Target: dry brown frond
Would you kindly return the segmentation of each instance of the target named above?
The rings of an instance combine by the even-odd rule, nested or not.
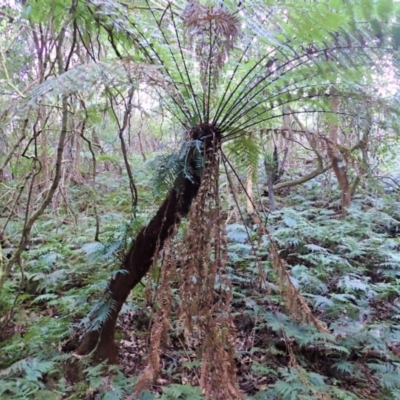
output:
[[[202,5],[199,2],[195,1],[188,4],[183,13],[182,17],[185,28],[185,32],[188,38],[189,45],[194,48],[197,57],[200,65],[203,87],[212,78],[215,85],[220,70],[228,58],[229,52],[233,49],[235,42],[240,35],[240,22],[236,15],[232,15],[224,6],[215,6],[211,7]]]
[[[305,299],[291,281],[290,276],[285,267],[285,264],[279,255],[277,248],[273,241],[271,241],[271,250],[273,266],[277,273],[280,285],[280,289],[288,310],[292,317],[292,318],[313,324],[320,332],[329,333],[331,332],[325,327],[321,321],[314,316]]]
[[[161,369],[160,360],[160,350],[167,344],[168,338],[168,332],[170,324],[169,318],[171,310],[172,294],[170,282],[172,277],[175,273],[176,267],[175,259],[173,256],[171,238],[165,245],[163,252],[163,257],[161,265],[161,275],[160,284],[157,291],[156,298],[156,303],[159,305],[154,322],[151,329],[149,355],[147,361],[147,366],[139,376],[135,389],[137,394],[148,388],[154,381]]]
[[[220,400],[234,400],[243,399],[243,395],[238,387],[236,383],[235,365],[234,358],[235,354],[234,337],[234,325],[232,320],[229,327],[220,325],[226,325],[227,321],[221,320],[218,318],[208,318],[208,325],[205,332],[205,339],[203,345],[203,352],[201,364],[201,371],[200,384],[204,391],[207,399]]]
[[[136,397],[131,397],[130,400],[132,400],[140,395],[140,393],[149,388],[151,384],[155,381],[156,375],[157,375],[152,365],[148,364],[144,370],[141,373],[137,382],[135,386],[135,392],[134,396]]]
[[[221,6],[215,6],[211,7],[202,5],[199,2],[195,1],[188,4],[183,13],[182,17],[186,28],[192,41],[197,36],[202,36],[209,28],[210,24],[213,24],[214,33],[225,38],[225,45],[230,49],[232,48],[235,40],[239,37],[240,31],[239,19]]]
[[[201,330],[199,323],[201,311],[205,309],[207,305],[212,305],[212,300],[208,288],[210,281],[214,282],[215,276],[214,268],[210,272],[211,241],[213,230],[213,223],[215,219],[215,210],[209,207],[208,200],[213,198],[210,192],[210,186],[211,174],[208,167],[203,176],[203,182],[201,186],[196,200],[193,204],[187,229],[180,251],[185,273],[180,275],[180,294],[181,300],[179,312],[180,319],[184,327],[184,333],[187,344],[197,344],[201,338]],[[193,325],[193,321],[198,322]]]
[[[227,255],[225,232],[219,205],[218,178],[219,161],[217,156],[209,158],[209,162],[203,175],[203,182],[196,200],[192,208],[186,234],[181,249],[181,255],[185,261],[184,267],[185,273],[181,275],[180,289],[181,303],[179,315],[184,327],[184,333],[187,344],[196,346],[202,341],[202,352],[200,384],[207,399],[219,400],[242,399],[243,397],[236,383],[235,360],[235,331],[230,309],[232,290],[229,280],[223,277],[223,272]]]
[[[199,381],[207,399],[218,400],[231,400],[242,399],[243,396],[236,383],[235,358],[235,329],[230,310],[232,295],[232,290],[229,279],[224,277],[223,272],[227,256],[225,230],[219,204],[219,168],[218,145],[211,140],[207,148],[206,165],[202,175],[202,182],[195,201],[191,208],[188,224],[185,229],[183,242],[175,243],[174,251],[178,253],[181,266],[179,277],[180,308],[178,313],[180,322],[183,326],[183,332],[187,344],[193,348],[202,345],[199,349],[202,355],[200,376]],[[177,270],[170,240],[164,247],[160,283],[156,298],[159,308],[151,332],[149,355],[146,368],[140,376],[136,388],[137,393],[143,390],[156,379],[160,369],[160,351],[168,331],[172,296],[170,286],[171,275]],[[199,132],[200,137],[205,132]]]

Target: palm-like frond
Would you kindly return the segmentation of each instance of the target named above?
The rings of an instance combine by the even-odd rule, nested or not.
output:
[[[266,128],[274,119],[283,117],[283,108],[289,106],[293,113],[331,113],[330,100],[333,87],[336,95],[357,102],[372,103],[389,111],[387,105],[371,87],[370,76],[397,64],[394,48],[399,44],[399,30],[392,17],[396,5],[389,0],[378,0],[367,13],[364,4],[352,4],[332,1],[310,5],[307,1],[292,2],[288,1],[274,2],[255,0],[239,9],[234,1],[223,2],[211,1],[207,6],[196,2],[158,0],[145,0],[139,9],[117,0],[87,0],[86,4],[97,24],[107,32],[113,47],[121,60],[112,63],[104,62],[79,67],[41,85],[31,92],[30,100],[35,101],[45,94],[59,94],[83,88],[95,89],[102,85],[132,85],[144,81],[159,98],[161,104],[182,126],[187,134],[193,127],[205,123],[217,128],[223,142],[238,138],[259,127]]]
[[[207,114],[216,123],[230,131],[240,123],[244,126],[268,116],[271,111],[287,103],[298,102],[309,104],[311,99],[319,99],[326,96],[330,85],[334,84],[350,92],[362,94],[364,81],[357,68],[365,64],[376,69],[383,51],[380,47],[384,33],[382,25],[391,9],[383,0],[378,2],[370,19],[366,21],[362,6],[330,2],[311,6],[306,2],[294,3],[287,1],[272,5],[265,1],[257,0],[238,11],[234,2],[214,3],[209,7],[196,2],[146,1],[139,14],[124,3],[114,0],[87,0],[87,5],[114,37],[114,43],[122,43],[125,49],[128,40],[134,47],[122,56],[135,61],[126,70],[128,63],[121,61],[119,67],[100,62],[97,66],[83,66],[78,68],[74,76],[81,84],[85,74],[98,74],[106,81],[136,74],[140,64],[144,62],[157,68],[164,80],[151,78],[163,91],[168,87],[169,95],[184,117],[183,121],[190,125],[195,117],[204,121]],[[31,97],[36,98],[47,87],[49,91],[54,84],[50,80],[33,92]],[[67,75],[57,82],[68,91],[70,83]],[[386,46],[395,44],[396,30],[392,30]],[[85,86],[96,85],[96,80],[86,79]],[[176,89],[173,94],[170,90],[170,86]],[[209,105],[205,99],[211,96]],[[241,42],[235,44],[240,36]],[[215,86],[217,77],[219,85]]]
[[[173,96],[173,88],[168,88],[168,83],[160,73],[157,67],[142,63],[142,64],[133,62],[131,58],[127,57],[126,59],[120,60],[93,62],[87,64],[83,64],[67,71],[60,75],[49,78],[41,84],[33,88],[25,100],[24,105],[33,106],[39,103],[46,98],[79,93],[85,95],[93,93],[99,94],[104,92],[108,88],[125,88],[132,87],[139,88],[139,84],[144,83],[149,87],[156,87],[156,92],[161,89],[167,93],[171,90],[170,95]],[[146,93],[150,95],[151,91]]]
[[[260,153],[261,148],[258,137],[243,134],[239,135],[228,144],[225,153],[226,158],[228,158],[239,170],[246,171],[248,175],[254,178],[258,168],[258,164]]]

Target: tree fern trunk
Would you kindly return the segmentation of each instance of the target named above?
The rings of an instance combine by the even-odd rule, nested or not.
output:
[[[188,162],[194,171],[192,179],[185,178],[179,188],[172,189],[167,197],[147,226],[140,231],[125,257],[120,269],[120,273],[113,276],[108,287],[108,292],[113,304],[110,314],[100,330],[86,332],[76,354],[85,355],[92,353],[96,363],[106,360],[110,363],[118,363],[117,351],[114,340],[115,327],[119,313],[131,290],[137,285],[150,269],[154,259],[162,248],[167,238],[173,234],[174,227],[179,224],[182,218],[188,214],[192,202],[196,196],[201,183],[201,172],[198,168],[193,151],[189,149]],[[204,148],[205,161],[219,148],[220,135],[219,130],[212,125],[202,124],[192,129],[189,140],[199,140],[203,142]]]
[[[121,267],[121,272],[115,275],[109,284],[109,292],[114,305],[109,317],[100,330],[87,332],[77,352],[80,356],[93,352],[95,362],[106,360],[111,363],[117,363],[118,359],[114,338],[115,328],[118,315],[131,290],[139,283],[149,270],[157,253],[163,246],[165,241],[172,233],[175,226],[180,222],[181,218],[188,214],[192,201],[196,197],[200,184],[200,177],[194,177],[193,181],[185,179],[182,191],[172,190],[148,225],[142,229],[126,255]]]

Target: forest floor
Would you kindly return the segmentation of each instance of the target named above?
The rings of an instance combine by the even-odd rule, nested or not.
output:
[[[255,225],[232,220],[226,227],[228,260],[223,274],[232,283],[233,297],[230,310],[235,328],[235,365],[238,386],[248,399],[400,399],[400,303],[399,299],[400,287],[400,197],[363,194],[356,197],[345,218],[340,214],[337,200],[321,199],[317,190],[300,189],[286,197],[279,211],[269,215],[265,225],[269,233]],[[120,366],[111,368],[104,376],[104,367],[96,368],[82,358],[79,373],[71,375],[67,366],[73,359],[74,345],[70,339],[76,325],[103,291],[115,264],[115,250],[123,248],[129,229],[118,224],[122,215],[107,211],[103,215],[105,241],[101,244],[88,240],[88,234],[93,235],[92,223],[79,216],[81,224],[74,224],[69,216],[54,227],[51,241],[43,225],[25,258],[26,282],[15,304],[13,299],[20,288],[18,272],[6,286],[0,298],[1,309],[13,309],[13,318],[3,329],[0,344],[0,399],[117,399],[132,398],[132,389],[137,378],[146,366],[150,335],[154,312],[148,299],[156,289],[157,273],[152,273],[134,290],[120,316],[117,331]],[[160,350],[161,372],[154,384],[140,399],[201,399],[202,395],[199,387],[202,344],[188,345],[177,326],[178,282],[173,279],[171,285],[174,294],[168,341]],[[275,243],[289,280],[285,282],[271,260],[271,240]],[[138,225],[147,219],[145,212],[139,219]],[[297,306],[293,306],[290,296],[297,298]]]

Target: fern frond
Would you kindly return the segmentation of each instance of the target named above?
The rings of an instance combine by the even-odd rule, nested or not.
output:
[[[157,67],[143,64],[136,63],[129,59],[126,60],[104,61],[83,64],[67,71],[61,75],[50,78],[30,91],[25,101],[27,106],[33,106],[38,102],[46,98],[72,94],[77,92],[82,93],[102,93],[108,86],[119,87],[126,87],[133,84],[138,86],[140,82],[144,82],[150,85],[154,84],[161,85],[164,80],[160,78]]]
[[[259,138],[253,135],[246,135],[242,134],[231,141],[226,147],[224,151],[227,158],[232,161],[234,165],[236,165],[239,171],[246,171],[247,175],[251,176],[255,180],[258,167],[259,160],[260,158],[261,146],[259,142]]]
[[[193,180],[194,176],[199,174],[205,165],[202,142],[198,140],[190,140],[183,143],[179,152],[167,155],[160,155],[148,163],[149,167],[154,171],[153,187],[155,187],[157,191],[165,192],[173,187],[178,188],[182,183],[184,179]]]

